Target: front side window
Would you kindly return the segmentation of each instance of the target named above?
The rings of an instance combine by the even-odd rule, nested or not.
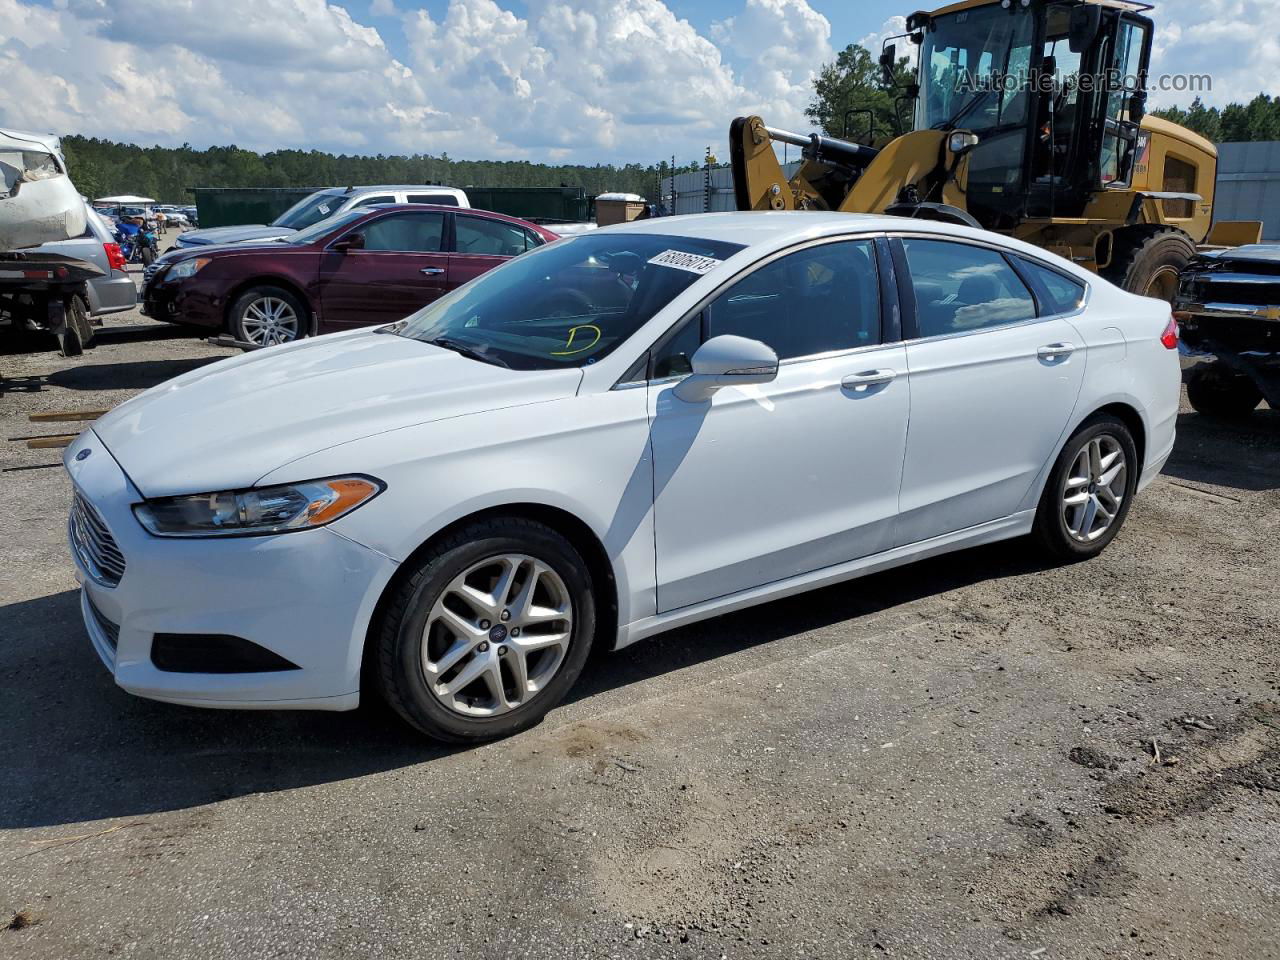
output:
[[[1028,320],[1036,317],[1036,306],[1031,293],[1001,254],[989,248],[945,241],[906,238],[902,241],[915,295],[919,337],[938,336]]]
[[[380,204],[388,204],[396,202],[394,196],[390,195],[380,195],[376,196],[369,196],[361,198],[352,204],[352,208],[359,207],[365,207]]]
[[[656,379],[692,372],[691,355],[704,340],[727,334],[757,340],[770,346],[782,360],[868,346],[880,343],[880,312],[879,277],[873,240],[839,241],[812,247],[781,257],[751,273],[730,287],[654,352],[650,375]]]
[[[364,251],[424,253],[434,253],[442,250],[444,215],[440,213],[406,213],[385,217],[363,225],[359,230],[365,237]]]
[[[742,249],[742,245],[698,238],[627,232],[566,238],[516,257],[449,293],[392,329],[399,335],[426,342],[436,341],[493,363],[521,370],[587,366],[612,352],[683,291],[704,276],[723,269],[723,262]],[[458,235],[462,237],[462,217],[458,218]]]
[[[528,239],[524,229],[514,224],[477,217],[459,215],[455,221],[455,252],[463,254],[473,254],[493,256],[515,256],[528,250]]]

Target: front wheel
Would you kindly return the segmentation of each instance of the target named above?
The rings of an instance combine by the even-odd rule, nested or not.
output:
[[[1100,414],[1088,420],[1075,431],[1064,446],[1046,483],[1033,528],[1033,537],[1046,552],[1056,559],[1069,562],[1088,559],[1099,554],[1117,535],[1126,517],[1136,488],[1140,466],[1132,434],[1124,422],[1111,415]]]
[[[263,347],[292,342],[307,335],[307,310],[294,294],[285,289],[271,286],[260,286],[249,289],[239,296],[231,307],[230,318],[233,336],[240,341]]]
[[[156,260],[156,252],[150,247],[143,247],[141,251],[141,258],[143,266],[150,266]]]
[[[474,523],[442,541],[420,560],[391,596],[375,637],[376,677],[384,698],[406,721],[428,736],[451,742],[472,743],[507,736],[535,725],[565,696],[585,665],[595,630],[595,604],[590,574],[580,554],[566,538],[541,523],[515,518],[501,518]]]
[[[1263,399],[1262,393],[1250,377],[1233,372],[1218,360],[1196,365],[1189,373],[1186,384],[1189,403],[1196,412],[1206,416],[1228,419],[1241,419],[1249,416]]]

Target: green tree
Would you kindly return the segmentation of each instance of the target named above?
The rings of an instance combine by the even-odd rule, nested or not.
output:
[[[813,97],[805,112],[827,135],[862,140],[866,139],[868,119],[865,113],[849,112],[871,110],[874,118],[874,130],[877,137],[891,136],[899,132],[894,104],[895,86],[904,86],[914,80],[908,58],[900,58],[895,69],[895,85],[888,87],[884,84],[879,63],[865,48],[857,44],[851,44],[837,54],[835,62],[823,64],[814,80]],[[844,129],[848,117],[848,130]]]

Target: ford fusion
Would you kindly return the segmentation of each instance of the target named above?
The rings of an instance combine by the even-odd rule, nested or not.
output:
[[[1160,470],[1172,448],[1179,389],[1177,334],[1167,304],[1130,295],[1063,260],[1014,240],[954,225],[809,212],[714,214],[640,222],[564,239],[507,262],[396,323],[277,346],[203,367],[145,392],[102,417],[65,452],[75,492],[68,530],[90,642],[121,688],[143,697],[204,707],[353,709],[369,685],[424,734],[465,743],[532,726],[572,687],[594,645],[616,649],[676,626],[963,547],[1027,535],[1061,562],[1095,557],[1118,533],[1135,496]]]

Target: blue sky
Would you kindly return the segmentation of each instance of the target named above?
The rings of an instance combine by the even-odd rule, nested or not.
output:
[[[683,161],[699,158],[707,144],[722,155],[729,122],[736,116],[757,113],[776,126],[805,130],[814,73],[847,43],[865,41],[874,47],[891,22],[918,6],[881,0],[425,0],[0,0],[0,74],[5,80],[0,125],[87,135],[146,144],[232,144],[262,150],[285,147],[355,153],[447,153],[455,157],[580,162],[648,162],[674,154]],[[1212,75],[1211,104],[1247,99],[1268,88],[1280,69],[1280,5],[1272,0],[1163,0],[1152,14],[1157,22],[1152,72],[1205,72]],[[1191,96],[1153,95],[1154,106],[1188,101]]]

